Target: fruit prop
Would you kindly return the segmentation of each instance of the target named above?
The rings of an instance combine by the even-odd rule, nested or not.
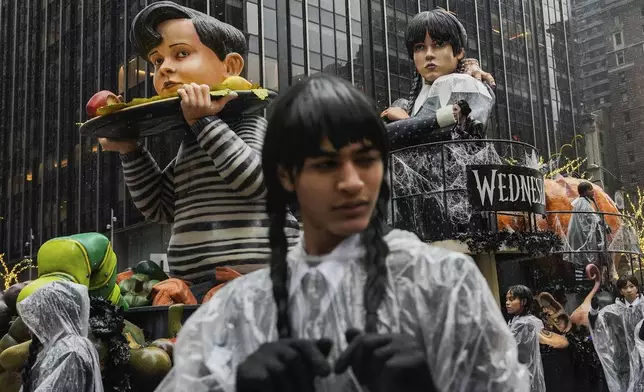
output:
[[[17,315],[17,310],[16,306],[19,294],[27,285],[31,283],[31,281],[27,281],[25,282],[17,283],[13,285],[3,292],[4,301],[12,315]]]
[[[137,273],[119,283],[119,287],[124,300],[127,302],[130,308],[150,305],[151,301],[150,296],[153,286],[160,282],[157,280],[152,280],[146,275]]]
[[[136,98],[129,102],[125,103],[113,93],[108,91],[102,91],[95,94],[88,102],[86,108],[89,118],[110,114],[124,109],[149,103],[164,99],[178,97],[178,93],[174,92],[168,94],[158,95],[148,98]],[[214,98],[227,96],[233,91],[251,91],[258,99],[263,100],[269,96],[268,90],[259,87],[259,85],[251,83],[242,77],[238,76],[233,76],[228,78],[218,85],[211,87],[211,91],[210,95]]]
[[[131,350],[129,363],[132,369],[134,375],[133,379],[133,383],[137,391],[146,392],[150,392],[154,391],[168,373],[172,367],[172,362],[170,357],[167,352],[160,348],[152,346]]]
[[[54,238],[44,243],[38,251],[38,278],[24,288],[19,294],[18,303],[41,287],[54,281],[66,280],[87,286],[91,297],[103,297],[116,305],[127,307],[127,303],[122,298],[119,287],[116,283],[117,267],[117,259],[109,241],[104,235],[97,233],[86,233],[63,237]]]
[[[0,340],[0,355],[9,348],[24,342],[31,338],[30,332],[28,328],[19,316],[12,323],[8,332]]]
[[[185,281],[175,278],[171,278],[155,285],[152,289],[152,306],[167,306],[175,304],[196,305],[197,301],[190,289]]]
[[[161,382],[170,370],[172,366],[173,350],[177,335],[180,331],[184,308],[183,303],[169,306],[168,313],[168,329],[170,338],[166,338],[158,339],[152,342],[146,347],[138,347],[131,350],[130,363],[134,377],[134,384],[138,391],[153,391]]]
[[[158,264],[152,261],[140,261],[136,266],[131,269],[134,274],[143,274],[148,276],[150,280],[163,281],[169,279],[169,277]]]
[[[97,113],[98,109],[110,105],[115,105],[121,103],[121,97],[111,92],[112,91],[102,90],[93,95],[90,99],[86,105],[86,111],[89,118],[93,118],[100,114]]]

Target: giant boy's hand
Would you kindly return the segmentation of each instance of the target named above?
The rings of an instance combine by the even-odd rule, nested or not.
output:
[[[114,151],[118,152],[123,155],[127,154],[135,150],[138,146],[137,139],[118,139],[118,140],[106,138],[97,138],[102,147],[103,151]]]
[[[331,368],[326,358],[330,352],[332,345],[332,341],[328,339],[313,340],[293,339],[286,339],[275,342],[267,343],[263,345],[238,366],[236,377],[236,392],[315,392],[314,381],[316,377],[325,377],[330,374]]]
[[[207,85],[199,85],[194,83],[184,85],[177,91],[181,99],[181,106],[184,117],[187,123],[191,125],[203,117],[217,115],[223,109],[227,102],[237,97],[236,93],[232,92],[227,96],[218,99],[212,100],[210,94],[210,87]]]
[[[335,373],[341,374],[351,367],[358,381],[369,388],[373,392],[389,392],[394,391],[417,392],[432,392],[437,391],[432,379],[426,358],[425,349],[411,336],[400,334],[362,334],[359,330],[351,329],[345,333],[349,347],[344,351],[336,362]]]

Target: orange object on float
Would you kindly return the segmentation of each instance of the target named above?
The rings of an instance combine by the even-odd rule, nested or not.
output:
[[[196,305],[197,301],[186,282],[180,279],[174,278],[170,278],[155,285],[152,289],[151,295],[153,300],[152,305],[155,306],[167,306],[175,304]]]

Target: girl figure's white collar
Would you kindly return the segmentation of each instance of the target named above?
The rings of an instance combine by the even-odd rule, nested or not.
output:
[[[361,258],[364,254],[364,250],[361,244],[361,233],[357,233],[343,240],[332,252],[325,255],[316,256],[307,254],[305,250],[304,238],[302,234],[297,244],[290,250],[287,257],[289,268],[290,277],[289,288],[289,296],[292,296],[299,289],[303,277],[311,270],[316,269],[322,274],[333,291],[338,287],[350,262]]]

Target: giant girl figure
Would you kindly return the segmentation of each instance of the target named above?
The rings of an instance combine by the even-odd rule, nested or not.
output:
[[[409,23],[406,34],[406,47],[410,58],[414,63],[417,71],[409,100],[402,99],[395,102],[393,106],[383,112],[382,116],[393,122],[387,125],[389,141],[393,150],[409,146],[431,142],[451,139],[454,126],[459,122],[452,107],[460,100],[465,100],[471,109],[470,118],[485,125],[494,104],[494,95],[490,87],[463,71],[472,65],[472,59],[465,59],[465,48],[467,44],[467,31],[454,15],[441,9],[418,13]],[[493,78],[488,80],[493,84]]]
[[[391,122],[386,126],[391,150],[397,150],[432,142],[483,137],[487,121],[494,104],[494,95],[490,86],[468,74],[468,68],[480,69],[474,60],[465,58],[465,47],[467,43],[467,35],[464,27],[453,14],[441,9],[419,13],[409,23],[406,34],[406,47],[417,71],[409,100],[400,99],[380,115]],[[446,228],[446,213],[451,207],[442,205],[443,201],[419,191],[414,190],[406,193],[421,195],[395,199],[394,205],[394,222],[396,227],[413,231],[426,240],[446,240],[450,231]],[[450,176],[464,175],[463,165],[448,154],[441,161],[441,154],[431,154],[431,147],[421,151],[413,150],[423,154],[421,162],[394,162],[391,169],[396,173],[401,169],[405,174],[429,183],[441,183],[447,175],[441,171],[450,162],[450,166],[457,168],[458,173],[450,172]],[[470,222],[454,222],[471,226]],[[406,184],[402,187],[415,186]]]

